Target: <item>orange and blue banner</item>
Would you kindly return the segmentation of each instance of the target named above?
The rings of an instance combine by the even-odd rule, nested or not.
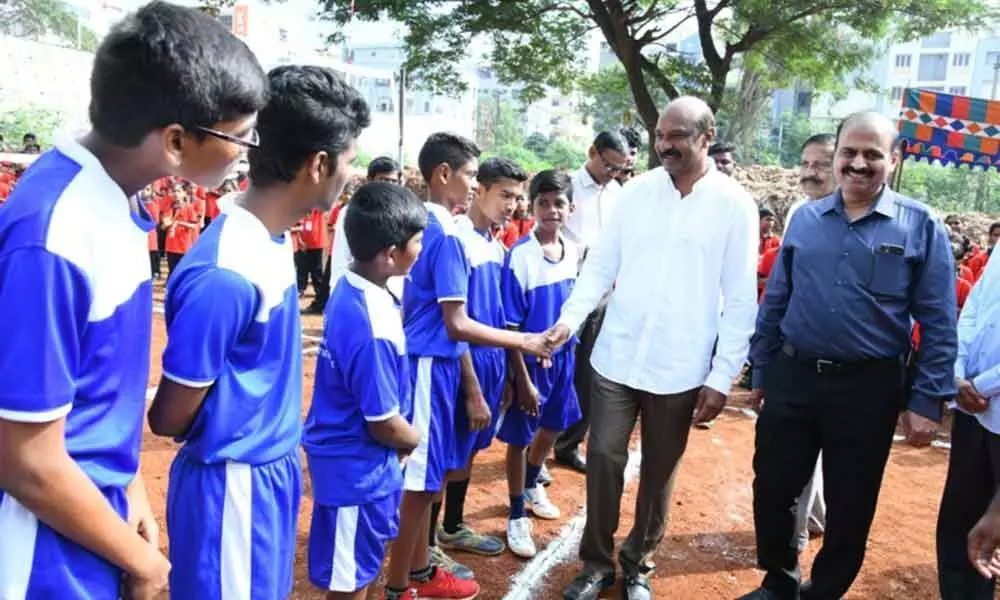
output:
[[[1000,169],[1000,101],[987,100],[918,89],[905,89],[903,95],[902,105],[898,122],[900,137],[903,142],[903,156],[948,165]]]

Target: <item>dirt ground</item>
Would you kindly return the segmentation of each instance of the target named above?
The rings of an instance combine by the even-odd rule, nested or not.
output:
[[[698,599],[733,599],[755,588],[762,574],[755,569],[751,485],[754,430],[752,419],[741,411],[725,411],[710,431],[693,430],[672,499],[668,532],[656,555],[657,570],[653,582],[657,598]],[[947,451],[939,448],[916,449],[897,443],[890,457],[864,567],[847,598],[859,600],[892,599],[920,600],[938,597],[934,561],[934,527],[947,464]],[[507,493],[503,465],[505,448],[499,441],[477,459],[466,505],[467,522],[480,531],[504,537]],[[584,495],[584,476],[553,466],[555,480],[548,493],[561,509],[564,517],[558,521],[534,521],[535,540],[540,552],[557,537],[565,523],[581,509]],[[147,429],[143,444],[142,467],[151,502],[163,527],[167,479],[176,444],[153,436]],[[482,586],[481,599],[498,600],[507,595],[514,577],[527,563],[508,553],[491,559],[457,554],[453,557],[474,569]],[[295,599],[320,599],[324,595],[308,583],[305,557],[312,505],[308,477],[299,522]],[[574,550],[568,560],[551,569],[531,597],[540,600],[559,598],[578,568]],[[165,339],[163,318],[155,319],[150,385],[155,386],[160,376],[160,358]],[[619,542],[623,539],[632,520],[635,488],[634,481],[623,499]],[[307,410],[312,392],[315,355],[306,353],[303,411]],[[303,327],[305,336],[320,336],[321,316],[304,316]],[[804,574],[821,543],[814,539],[804,556]],[[743,395],[733,394],[731,406],[743,406]],[[603,597],[620,597],[618,587]],[[378,598],[381,590],[372,590],[368,598]],[[305,347],[316,344],[307,337]]]

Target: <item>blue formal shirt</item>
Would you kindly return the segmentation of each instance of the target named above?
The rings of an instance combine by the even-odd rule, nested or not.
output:
[[[955,376],[970,380],[979,392],[990,399],[987,410],[974,415],[983,427],[995,434],[1000,434],[1000,260],[991,257],[978,282],[973,288],[958,320],[958,355],[955,367]]]
[[[758,313],[756,331],[751,342],[750,357],[754,367],[754,387],[761,387],[761,371],[786,342],[803,354],[830,360],[853,361],[901,356],[910,350],[912,321],[920,322],[921,346],[908,409],[939,421],[943,402],[956,394],[953,369],[957,351],[954,266],[949,240],[944,226],[923,204],[885,188],[869,213],[852,223],[846,215],[840,191],[802,206],[788,229]]]

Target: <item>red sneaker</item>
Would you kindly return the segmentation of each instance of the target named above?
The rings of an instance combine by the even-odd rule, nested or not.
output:
[[[413,588],[409,588],[403,595],[398,597],[398,600],[417,600],[417,592]],[[385,600],[389,600],[388,592],[385,589],[380,599]]]
[[[440,568],[435,568],[434,576],[427,582],[410,581],[409,584],[416,592],[417,597],[421,600],[472,600],[477,597],[480,591],[480,586],[477,582],[458,579],[452,573]]]

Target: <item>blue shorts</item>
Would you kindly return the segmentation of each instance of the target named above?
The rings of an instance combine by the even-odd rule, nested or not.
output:
[[[120,596],[121,570],[101,557],[66,539],[43,523],[11,496],[0,492],[0,598],[39,600],[55,598],[70,600],[117,600]],[[124,488],[107,488],[100,490],[123,520],[127,515],[127,502]]]
[[[464,398],[464,392],[460,389],[458,398],[456,402],[455,419],[454,451],[450,467],[457,470],[465,468],[476,452],[489,448],[496,435],[501,419],[499,408],[502,400],[506,374],[506,351],[501,349],[472,349],[471,354],[472,362],[484,396],[491,413],[491,422],[489,428],[479,431],[472,431],[469,426],[469,421]]]
[[[500,428],[498,438],[507,444],[518,447],[525,447],[531,444],[536,432],[540,428],[555,432],[561,432],[578,421],[582,416],[574,383],[575,353],[571,350],[555,354],[552,358],[554,364],[547,369],[532,361],[527,364],[528,372],[540,395],[539,417],[532,417],[523,412],[516,404],[510,407]]]
[[[442,489],[454,449],[455,415],[455,405],[458,397],[461,374],[459,358],[425,357],[410,356],[410,370],[413,386],[413,406],[411,423],[420,435],[420,443],[408,459],[404,472],[404,491],[437,492]]]
[[[309,581],[322,590],[341,592],[354,592],[371,584],[377,578],[385,557],[387,544],[396,538],[398,531],[401,490],[384,498],[359,506],[328,506],[314,503],[312,521],[309,535],[308,556]]]
[[[298,448],[280,459],[260,465],[237,463],[206,464],[186,458],[182,450],[172,463],[167,498],[167,525],[171,563],[170,588],[171,597],[179,600],[227,600],[231,598],[270,600],[287,598],[293,589],[296,540],[296,523],[302,488],[302,471]]]

